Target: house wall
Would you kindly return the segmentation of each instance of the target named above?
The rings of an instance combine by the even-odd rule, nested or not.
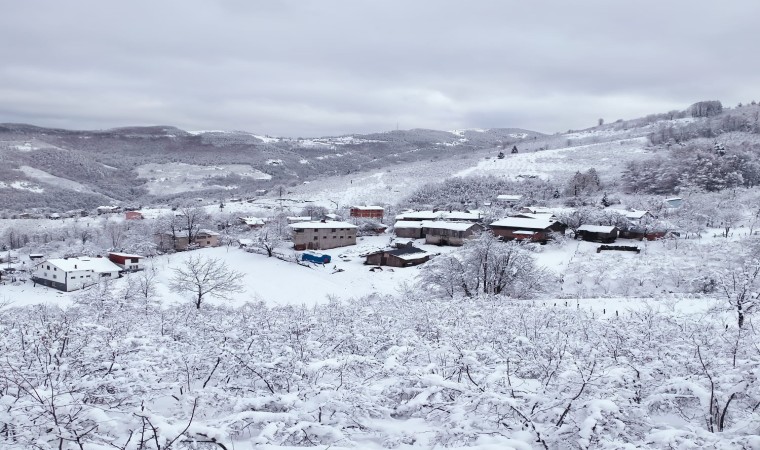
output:
[[[78,270],[66,272],[54,266],[42,262],[34,271],[32,277],[35,282],[67,292],[77,290],[90,285],[97,283],[99,276],[91,271],[87,270]],[[116,276],[118,278],[118,271]]]
[[[382,253],[377,253],[379,254],[368,255],[366,258],[365,264],[370,265],[381,265],[382,263],[382,258],[384,254]]]
[[[301,229],[293,230],[293,235],[294,249],[301,250],[313,249],[317,250],[334,248],[356,244],[356,228],[316,228]]]
[[[576,236],[586,241],[607,243],[611,243],[615,241],[618,235],[616,230],[610,233],[601,233],[585,231],[578,231]]]
[[[350,217],[373,218],[377,218],[382,219],[384,214],[384,210],[367,210],[363,209],[351,208],[350,213]]]
[[[532,235],[518,234],[514,233],[525,229],[494,227],[491,230],[494,235],[503,239],[504,240],[530,240],[540,242],[545,241],[549,239],[549,233],[547,230],[537,231]],[[534,231],[533,229],[528,231]]]
[[[397,237],[410,238],[417,239],[423,237],[421,226],[416,228],[398,228],[394,229],[394,233],[395,233]]]
[[[465,231],[458,231],[445,229],[427,228],[422,228],[422,233],[425,237],[427,244],[460,246],[476,232],[482,229],[476,225]]]
[[[389,255],[387,262],[388,267],[389,266],[402,268],[401,267],[415,266],[423,263],[429,260],[429,255],[415,259],[403,259],[398,257],[394,255]]]
[[[189,244],[188,237],[178,237],[174,240],[170,234],[157,234],[155,237],[155,241],[159,249],[164,250],[169,250],[173,248],[174,250],[181,251],[186,250]]]
[[[117,265],[124,270],[131,271],[141,270],[144,268],[143,265],[142,258],[127,258],[121,255],[117,255],[109,254],[109,259]]]
[[[219,235],[206,235],[200,234],[202,235],[196,235],[195,243],[201,247],[214,247],[219,246]]]

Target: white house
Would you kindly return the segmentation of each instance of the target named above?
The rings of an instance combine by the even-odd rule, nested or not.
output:
[[[76,257],[73,258],[49,259],[35,265],[32,277],[34,282],[68,292],[80,289],[95,284],[101,279],[118,278],[121,269],[107,258],[97,257]]]

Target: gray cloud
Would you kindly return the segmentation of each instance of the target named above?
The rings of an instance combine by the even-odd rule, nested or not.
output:
[[[403,128],[522,127],[547,132],[592,126],[600,116],[612,120],[683,108],[696,100],[719,99],[728,105],[752,100],[760,80],[760,64],[753,54],[755,18],[760,17],[760,2],[741,0],[722,4],[681,0],[626,2],[558,0],[520,3],[497,1],[292,1],[196,0],[105,2],[93,0],[66,2],[50,0],[5,4],[0,23],[0,121],[24,121],[42,125],[81,128],[100,128],[128,125],[169,124],[188,129],[237,129],[291,136],[335,134]]]

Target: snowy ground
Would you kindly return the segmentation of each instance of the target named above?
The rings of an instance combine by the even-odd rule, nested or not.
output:
[[[363,264],[365,259],[358,255],[377,249],[385,248],[390,239],[390,235],[359,238],[358,245],[321,251],[333,257],[330,264],[304,266],[231,247],[219,247],[159,256],[148,260],[147,266],[158,270],[158,291],[162,301],[167,303],[189,301],[187,297],[170,290],[169,285],[173,267],[178,267],[186,259],[192,256],[201,256],[221,259],[231,268],[244,274],[245,293],[233,294],[227,301],[237,304],[262,301],[269,305],[300,304],[309,305],[328,302],[330,298],[345,299],[377,293],[386,294],[396,294],[405,283],[414,283],[421,266],[405,268],[394,268],[384,267],[382,271],[370,271],[371,267]],[[15,306],[52,302],[69,304],[80,292],[63,293],[48,287],[33,287],[31,281],[0,285],[0,301]],[[453,247],[428,246],[419,242],[418,246],[432,253],[454,251]],[[129,275],[115,281],[114,288],[117,289],[125,283]],[[296,252],[285,250],[287,256]],[[215,302],[223,300],[209,300]]]

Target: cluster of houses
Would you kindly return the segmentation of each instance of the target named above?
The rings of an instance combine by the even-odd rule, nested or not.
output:
[[[393,231],[398,238],[425,239],[426,244],[459,246],[477,234],[487,229],[503,240],[510,240],[546,243],[556,235],[564,235],[568,227],[555,216],[552,209],[544,207],[523,207],[518,212],[485,225],[480,211],[410,211],[397,215]],[[314,222],[298,216],[289,225],[293,233],[293,241],[295,250],[324,250],[356,244],[356,226],[350,223],[326,219]],[[611,210],[626,219],[630,224],[622,230],[615,226],[585,224],[575,229],[575,238],[593,242],[612,243],[618,238],[645,239],[651,240],[665,236],[663,231],[648,231],[636,225],[651,215],[647,211],[627,210]],[[365,255],[367,264],[400,267],[419,264],[428,260],[430,255],[420,249],[405,244],[398,247],[376,251]],[[352,207],[351,217],[382,218],[384,213],[381,207]],[[495,200],[501,203],[514,203],[522,198],[517,195],[500,195]]]
[[[68,292],[81,289],[98,283],[101,279],[114,279],[119,277],[122,272],[129,272],[143,269],[143,256],[125,253],[111,252],[106,259],[100,256],[94,257],[84,257],[56,258],[43,260],[34,265],[32,273],[32,279],[34,283]]]

